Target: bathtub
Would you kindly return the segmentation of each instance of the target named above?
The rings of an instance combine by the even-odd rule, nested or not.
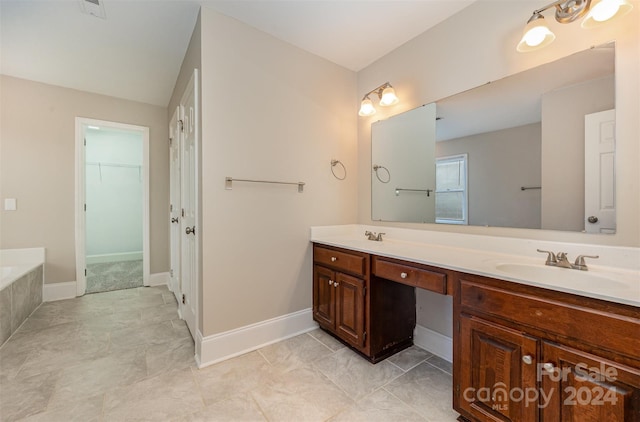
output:
[[[0,346],[4,343],[20,326],[33,311],[42,303],[44,276],[45,248],[30,248],[23,249],[0,250]]]
[[[20,278],[26,274],[34,270],[43,263],[39,263],[37,264],[26,264],[6,266],[3,264],[0,268],[1,279],[0,280],[0,290],[4,289],[4,288]]]

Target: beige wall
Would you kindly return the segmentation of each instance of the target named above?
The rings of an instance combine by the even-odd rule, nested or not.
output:
[[[479,134],[436,143],[436,156],[440,157],[468,153],[468,178],[469,224],[476,226],[516,227],[525,228],[540,228],[541,200],[540,190],[521,191],[520,186],[540,186],[541,168],[541,142],[540,123]]]
[[[440,24],[393,51],[358,73],[358,97],[388,80],[393,85],[400,100],[400,104],[385,109],[380,107],[376,116],[358,119],[358,160],[359,164],[358,187],[358,222],[366,224],[377,224],[371,221],[370,128],[371,122],[451,95],[603,43],[616,39],[617,170],[618,228],[616,235],[603,235],[541,230],[450,226],[430,224],[394,224],[399,226],[423,229],[584,243],[629,246],[640,246],[640,168],[639,163],[640,79],[640,2],[635,1],[631,14],[614,23],[590,30],[583,30],[578,23],[564,25],[554,22],[552,16],[546,19],[557,37],[553,44],[542,50],[525,54],[517,53],[515,48],[522,34],[522,30],[532,11],[545,5],[547,1],[501,1],[488,0],[477,2]],[[446,321],[452,311],[450,301],[440,296],[420,294],[418,298],[418,320],[420,324],[451,337],[451,325]]]
[[[186,87],[189,82],[194,69],[201,69],[201,51],[202,47],[201,42],[201,18],[199,13],[195,26],[191,36],[190,41],[181,66],[180,71],[169,102],[168,109],[168,119],[170,119],[175,111],[183,94]]]
[[[555,231],[433,225],[402,225],[420,229],[440,230],[585,243],[630,246],[640,246],[640,175],[637,163],[640,158],[639,147],[640,95],[639,82],[640,33],[640,2],[635,1],[632,12],[617,22],[595,29],[585,30],[577,23],[562,25],[546,18],[557,37],[554,43],[542,50],[525,54],[517,53],[515,48],[521,36],[524,25],[534,9],[546,5],[543,1],[519,1],[515,2],[486,0],[477,2],[440,24],[398,48],[358,73],[358,96],[386,81],[393,85],[400,100],[398,105],[384,109],[380,107],[375,117],[358,119],[359,159],[359,223],[370,223],[370,126],[371,122],[506,76],[612,40],[616,41],[617,166],[619,173],[617,189],[618,209],[618,232],[614,235],[598,235]]]
[[[345,69],[204,7],[201,12],[202,44],[202,268],[203,335],[210,335],[309,308],[312,304],[312,259],[308,227],[316,225],[355,223],[357,214],[357,134],[356,129],[357,101],[355,73]],[[304,193],[298,193],[296,187],[240,183],[234,183],[233,190],[225,190],[225,176],[237,178],[305,182]],[[330,165],[331,158],[342,160],[349,172],[346,180],[340,181],[331,176]]]
[[[1,221],[0,248],[45,247],[47,256],[45,273],[47,283],[75,281],[75,117],[84,117],[150,127],[150,217],[151,273],[168,272],[168,233],[167,214],[168,192],[168,153],[166,108],[129,101],[5,76],[0,77],[0,197],[17,198],[18,211],[0,211]]]
[[[565,228],[571,230],[581,231],[585,229],[584,211],[585,197],[585,148],[584,144],[585,134],[585,115],[615,108],[614,81],[611,76],[557,90],[544,94],[542,98],[542,162],[544,163],[542,177],[542,228],[547,229]],[[625,177],[624,173],[619,173],[619,177]]]

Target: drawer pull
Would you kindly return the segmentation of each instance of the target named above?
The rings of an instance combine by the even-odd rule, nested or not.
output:
[[[336,262],[337,261],[337,257],[332,256],[331,259],[332,262]]]
[[[406,279],[408,276],[409,275],[405,272],[401,272],[400,276],[402,279]]]
[[[522,357],[522,360],[525,364],[530,365],[533,363],[533,360],[531,355],[526,355]]]
[[[555,368],[553,364],[551,363],[544,363],[542,366],[545,371],[550,372],[554,372]]]

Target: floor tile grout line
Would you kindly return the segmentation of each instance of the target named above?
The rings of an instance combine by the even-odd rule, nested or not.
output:
[[[419,410],[409,403],[406,402],[396,395],[387,389],[385,384],[385,386],[381,387],[381,389],[383,389],[390,395],[398,400],[413,411],[415,413],[419,416],[426,421],[430,420],[422,414]]]
[[[189,372],[190,370],[191,377],[198,391],[200,400],[203,407],[199,410],[203,410],[207,407],[202,390],[202,388],[197,378],[193,367],[189,367]],[[189,412],[184,415],[191,415],[195,412]]]
[[[312,335],[311,332],[308,332],[304,334],[306,334],[314,340],[320,344],[325,348],[331,353],[335,353],[337,351],[335,351],[326,344],[319,339]]]
[[[266,422],[270,422],[270,420],[268,416],[262,407],[259,403],[255,398],[253,394],[253,390],[255,390],[255,387],[252,391],[248,391],[247,393],[250,397],[252,401],[256,406],[260,412]]]
[[[324,420],[327,421],[337,416],[341,413],[345,411],[351,406],[357,405],[357,400],[353,399],[348,393],[348,392],[341,387],[325,374],[321,370],[315,366],[315,362],[308,363],[311,367],[310,369],[317,373],[332,384],[339,390],[343,392],[346,398],[348,398],[351,402],[348,406],[341,409],[326,419]]]
[[[416,364],[405,370],[393,362],[392,361],[388,361],[393,364],[402,370],[406,373],[410,371],[418,366],[423,363],[427,362],[431,357],[436,356],[434,355],[431,356],[422,360]]]
[[[437,366],[430,362],[429,361],[427,358],[424,362],[446,374],[450,376],[452,376],[452,373],[450,373],[445,370],[444,369]]]
[[[401,367],[390,360],[386,359],[388,363],[392,364],[394,366],[399,369],[403,372],[403,374],[409,371],[405,370]]]
[[[0,352],[2,349],[9,341],[24,325],[32,316],[45,302],[43,301],[25,318],[22,322],[0,346]]]

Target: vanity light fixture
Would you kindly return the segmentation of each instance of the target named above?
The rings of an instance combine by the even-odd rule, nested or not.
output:
[[[369,96],[374,93],[378,95],[380,106],[389,106],[398,103],[399,100],[392,86],[387,82],[382,85],[370,91],[364,95],[359,112],[359,116],[370,116],[376,113],[376,110]]]
[[[517,52],[524,52],[533,51],[544,47],[550,44],[555,40],[555,36],[546,23],[541,13],[555,6],[555,20],[561,23],[571,23],[586,15],[581,25],[584,28],[592,28],[610,20],[627,14],[633,8],[628,0],[558,0],[540,9],[535,10],[527,23],[523,32],[523,36],[517,47]]]

